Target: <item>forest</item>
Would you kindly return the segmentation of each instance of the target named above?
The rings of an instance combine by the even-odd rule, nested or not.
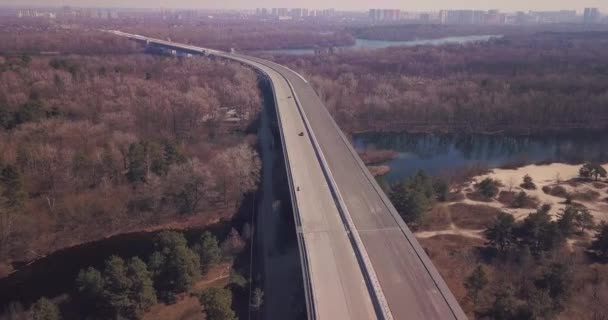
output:
[[[309,79],[343,130],[350,132],[376,132],[387,131],[540,134],[580,130],[605,131],[608,127],[608,57],[605,53],[608,49],[605,32],[562,33],[553,32],[528,35],[510,36],[488,42],[469,45],[423,46],[411,48],[392,48],[370,51],[348,51],[337,54],[309,56],[281,56],[274,58],[279,62],[289,65]]]
[[[140,55],[105,55],[93,56],[63,55],[51,57],[21,55],[0,57],[0,251],[4,274],[10,270],[10,262],[29,260],[58,249],[120,233],[158,226],[177,219],[194,217],[207,223],[235,212],[245,193],[256,190],[261,164],[255,148],[256,140],[250,129],[261,107],[261,96],[256,73],[235,63],[205,59],[181,59]],[[238,122],[224,120],[229,112],[238,116]]]
[[[169,28],[165,25],[147,25],[143,27],[135,26],[124,28],[128,32],[143,34],[184,43],[192,43],[207,47],[229,51],[232,48],[239,50],[289,49],[306,48],[323,48],[350,45],[354,43],[355,39],[351,34],[342,28],[323,23],[317,24],[310,24],[296,21],[290,22],[256,21],[251,21],[233,20],[235,21],[209,22],[204,22],[194,25],[185,24]]]
[[[3,19],[0,23],[0,54],[9,55],[17,55],[25,53],[30,54],[38,54],[42,53],[51,54],[63,53],[80,54],[120,54],[135,53],[139,52],[137,44],[126,39],[117,37],[91,29],[70,28],[66,27],[60,28],[49,22],[42,21],[38,21],[26,24],[21,21],[11,21],[11,19]]]
[[[213,19],[202,19],[198,21],[165,21],[158,19],[151,19],[142,23],[139,19],[129,19],[111,22],[103,21],[78,21],[78,26],[67,24],[58,24],[52,21],[31,21],[25,24],[20,19],[8,18],[0,22],[0,53],[16,53],[65,52],[85,54],[114,53],[134,53],[138,51],[137,44],[121,38],[99,32],[98,29],[113,29],[186,43],[191,43],[228,51],[232,48],[251,51],[255,50],[297,48],[324,48],[349,45],[354,44],[355,37],[342,26],[335,23],[326,22],[310,24],[299,21],[286,22],[250,20],[223,18]]]

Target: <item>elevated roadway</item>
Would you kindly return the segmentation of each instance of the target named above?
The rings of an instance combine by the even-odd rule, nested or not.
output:
[[[306,79],[287,67],[262,59],[114,31],[110,32],[149,44],[190,53],[212,55],[237,61],[249,65],[265,75],[272,83],[293,205],[305,283],[309,319],[467,319],[463,311],[424,251],[369,172]]]

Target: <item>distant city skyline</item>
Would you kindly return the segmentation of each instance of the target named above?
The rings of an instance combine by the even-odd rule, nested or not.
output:
[[[140,8],[171,8],[194,9],[254,9],[260,7],[284,7],[291,8],[295,7],[312,8],[334,8],[342,10],[359,10],[363,11],[374,8],[390,8],[414,11],[436,11],[444,9],[476,9],[483,10],[498,9],[504,11],[576,10],[581,14],[586,7],[595,7],[600,9],[604,14],[608,14],[608,0],[538,0],[534,1],[526,0],[432,0],[421,1],[405,0],[337,0],[328,5],[328,1],[318,0],[260,0],[256,1],[234,0],[213,1],[207,0],[164,0],[160,1],[138,0],[0,0],[0,6],[60,6],[93,7]]]

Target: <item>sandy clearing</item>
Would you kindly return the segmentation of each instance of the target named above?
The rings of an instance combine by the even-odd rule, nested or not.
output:
[[[600,200],[594,202],[578,201],[586,206],[594,216],[597,222],[602,221],[608,221],[608,203],[600,201],[608,197],[608,188],[598,190],[585,183],[575,187],[569,185],[563,182],[578,177],[578,172],[581,165],[573,165],[558,163],[545,165],[530,165],[514,169],[495,169],[487,174],[473,177],[469,183],[464,185],[462,189],[465,192],[471,192],[474,188],[474,184],[488,177],[500,181],[504,186],[500,187],[500,191],[511,191],[518,192],[523,190],[530,196],[538,198],[540,203],[546,203],[552,206],[550,213],[555,217],[565,206],[564,199],[546,194],[541,190],[545,186],[554,186],[558,184],[565,188],[568,192],[583,191],[591,189],[600,193]],[[483,230],[461,229],[451,223],[448,229],[416,232],[415,236],[420,239],[431,238],[440,235],[456,235],[471,238],[484,239]],[[523,209],[509,208],[495,199],[489,202],[480,202],[466,198],[462,200],[446,203],[446,205],[461,203],[472,205],[483,205],[500,209],[505,212],[512,214],[516,220],[522,220],[535,210],[531,209]],[[525,175],[530,175],[537,186],[537,190],[525,190],[519,186]],[[567,243],[570,249],[577,242],[570,238]],[[602,166],[608,170],[608,164]]]
[[[564,199],[546,194],[542,191],[542,187],[547,186],[553,186],[559,183],[578,177],[578,171],[582,165],[574,165],[559,163],[544,165],[530,165],[514,169],[493,169],[490,173],[474,177],[468,187],[488,177],[494,179],[499,180],[504,186],[499,189],[504,190],[517,192],[522,190],[531,196],[537,197],[541,203],[551,204],[552,208],[550,213],[555,216],[566,206],[563,203]],[[598,221],[608,221],[608,204],[597,201],[592,202],[578,201],[584,204],[591,212]],[[526,209],[518,209],[506,208],[496,200],[487,203],[473,201],[468,198],[461,202],[472,204],[483,204],[499,208],[514,215],[518,219],[522,219],[534,210]],[[526,174],[531,176],[537,187],[537,190],[525,190],[518,186]],[[560,184],[569,191],[582,191],[592,188],[584,184],[575,188],[564,184]],[[600,193],[600,200],[608,197],[607,188],[602,190],[592,189]],[[608,163],[602,166],[608,170]]]

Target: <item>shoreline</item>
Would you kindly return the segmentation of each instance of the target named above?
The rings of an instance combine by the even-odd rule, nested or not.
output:
[[[195,216],[172,220],[157,224],[130,228],[129,227],[109,233],[103,236],[82,241],[77,241],[54,249],[43,254],[38,255],[30,259],[16,260],[8,260],[0,262],[0,280],[6,279],[19,272],[27,268],[56,254],[60,254],[68,252],[72,250],[78,250],[84,247],[91,246],[116,238],[123,237],[129,237],[141,235],[152,234],[168,230],[184,232],[208,228],[221,224],[223,221],[231,219],[235,213],[226,215],[225,211],[217,211],[211,216],[202,214],[199,216]]]
[[[516,128],[496,130],[473,130],[471,131],[455,129],[439,129],[435,126],[430,126],[426,128],[417,129],[407,128],[392,130],[394,129],[380,129],[374,128],[358,130],[345,130],[351,136],[374,134],[416,134],[439,135],[469,135],[492,136],[498,136],[505,135],[517,137],[527,137],[538,138],[555,136],[555,137],[575,135],[582,136],[596,134],[608,134],[608,127],[596,128],[590,128],[587,126],[581,126],[569,127],[565,129],[562,127],[558,128],[544,129],[543,128],[526,131],[520,128]]]

